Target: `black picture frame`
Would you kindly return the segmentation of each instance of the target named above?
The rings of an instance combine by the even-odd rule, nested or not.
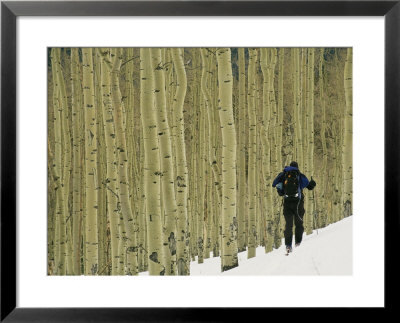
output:
[[[371,189],[385,189],[385,308],[389,309],[394,307],[389,290],[398,286],[398,273],[391,275],[389,257],[396,253],[395,239],[399,232],[399,160],[400,56],[400,0],[390,1],[267,1],[85,1],[80,2],[36,1],[2,1],[1,6],[1,242],[1,318],[1,322],[147,322],[225,321],[230,322],[239,320],[241,308],[215,308],[211,309],[197,308],[34,308],[22,308],[16,307],[17,292],[16,287],[16,260],[17,164],[16,145],[17,141],[16,106],[16,43],[17,39],[16,20],[18,16],[385,16],[385,154],[384,187],[374,187],[371,181]],[[265,314],[263,309],[252,309],[252,317]],[[374,241],[366,241],[366,248]],[[369,197],[365,197],[366,203]]]

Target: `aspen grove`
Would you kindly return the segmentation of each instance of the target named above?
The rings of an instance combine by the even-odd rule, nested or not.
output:
[[[137,275],[143,271],[153,275],[190,275],[190,262],[215,257],[221,257],[221,272],[238,267],[238,253],[246,253],[248,258],[255,257],[257,247],[262,246],[267,253],[281,246],[284,226],[281,200],[271,182],[292,161],[297,161],[302,172],[317,182],[315,191],[305,191],[305,234],[352,215],[352,48],[48,48],[48,275]]]

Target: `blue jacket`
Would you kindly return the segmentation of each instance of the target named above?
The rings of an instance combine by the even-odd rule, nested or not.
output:
[[[279,185],[278,184],[283,182],[284,177],[284,173],[288,171],[294,170],[298,170],[298,168],[290,166],[286,166],[283,171],[284,172],[279,173],[278,175],[273,182],[272,186],[275,187],[278,185],[277,190],[281,190],[282,186],[283,185]],[[309,182],[309,181],[305,175],[301,173],[300,172],[299,181],[299,185],[300,193],[304,188],[308,186]]]

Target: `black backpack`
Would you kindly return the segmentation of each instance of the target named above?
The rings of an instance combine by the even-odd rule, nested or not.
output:
[[[299,192],[299,176],[300,174],[298,170],[289,170],[291,171],[287,171],[284,173],[283,186],[283,190],[285,197],[298,198],[300,197]]]

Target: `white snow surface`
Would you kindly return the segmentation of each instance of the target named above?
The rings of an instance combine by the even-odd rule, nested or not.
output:
[[[192,260],[190,270],[192,275],[294,275],[352,275],[352,216],[351,216],[321,229],[315,230],[309,236],[304,233],[301,245],[293,248],[293,252],[285,257],[285,249],[284,240],[282,240],[282,246],[266,254],[263,246],[256,249],[256,257],[247,260],[247,251],[238,253],[239,266],[225,272],[221,273],[220,257],[216,257],[205,259],[203,264],[199,264]]]
[[[212,257],[204,260],[204,263],[198,265],[197,261],[192,261],[190,267],[191,276],[198,275],[207,276],[214,275],[234,275],[232,276],[245,275],[249,276],[256,275],[288,275],[292,276],[305,275],[352,275],[353,254],[352,233],[352,215],[340,221],[318,230],[314,230],[312,234],[308,235],[304,233],[301,245],[293,248],[293,252],[286,256],[285,251],[284,239],[282,239],[282,245],[279,249],[275,249],[267,254],[263,246],[256,249],[256,257],[247,260],[247,251],[238,253],[239,266],[225,272],[221,272],[221,264],[220,257]],[[139,274],[148,276],[148,272]]]

